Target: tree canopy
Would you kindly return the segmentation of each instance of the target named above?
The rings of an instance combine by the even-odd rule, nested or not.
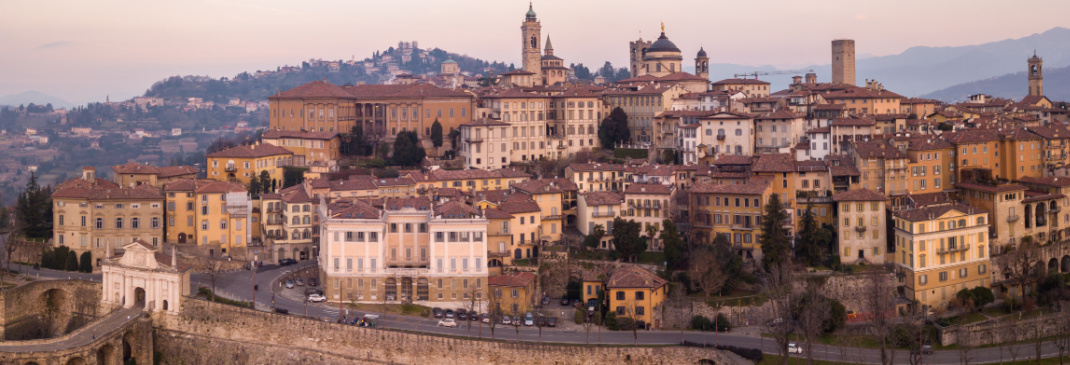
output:
[[[612,234],[614,241],[615,250],[619,253],[622,258],[628,258],[634,261],[637,255],[645,251],[647,247],[646,239],[640,237],[642,232],[641,224],[632,220],[625,220],[621,218],[615,218],[613,222],[613,229]]]
[[[441,124],[436,118],[433,123],[431,127],[430,136],[433,146],[437,148],[443,146],[443,129]]]
[[[38,185],[35,174],[31,172],[31,176],[25,188],[18,196],[16,207],[17,220],[21,229],[23,234],[32,238],[51,238],[53,225],[52,190],[50,187],[42,187]]]
[[[629,141],[631,137],[631,133],[628,127],[628,115],[620,107],[616,107],[610,113],[601,123],[598,130],[598,136],[603,148],[612,149],[617,143],[621,143]]]
[[[420,165],[426,156],[426,152],[420,144],[418,136],[415,131],[403,131],[397,134],[396,139],[394,143],[392,160],[393,164],[401,166],[416,166]]]
[[[764,213],[762,217],[760,244],[763,256],[762,261],[764,267],[768,268],[773,264],[779,264],[785,261],[788,257],[791,247],[787,229],[783,226],[788,218],[780,199],[779,194],[771,194],[764,208]]]
[[[662,240],[664,253],[668,269],[679,269],[684,267],[685,261],[684,255],[686,248],[686,244],[681,237],[674,222],[670,219],[665,219],[662,224],[662,229],[660,235],[660,239]]]

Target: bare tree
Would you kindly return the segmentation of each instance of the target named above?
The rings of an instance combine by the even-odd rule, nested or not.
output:
[[[466,300],[463,305],[468,312],[469,316],[474,315],[481,309],[481,299],[476,297],[478,293],[479,295],[479,291],[474,284],[469,286],[469,291],[466,296]],[[470,317],[467,323],[467,329],[468,335],[470,338],[471,326],[472,321]]]
[[[865,291],[863,295],[862,304],[865,309],[865,316],[869,320],[880,343],[881,360],[883,364],[891,364],[894,360],[895,350],[889,350],[890,344],[894,338],[894,327],[892,323],[895,313],[895,285],[892,277],[883,271],[867,274]]]
[[[501,294],[500,289],[491,288],[488,298],[487,312],[488,318],[488,325],[491,331],[492,338],[495,338],[495,329],[500,322],[502,314],[502,310],[500,305],[501,301],[500,298]]]
[[[686,297],[686,290],[680,282],[674,282],[669,285],[671,287],[668,298],[669,304],[662,307],[666,317],[668,317],[668,311],[670,307],[681,311]],[[686,318],[685,323],[679,324],[680,336],[680,343],[684,343],[684,329],[686,326]]]
[[[784,262],[771,264],[766,271],[761,273],[760,284],[762,293],[768,298],[774,318],[763,324],[767,332],[772,334],[778,346],[778,353],[781,357],[783,365],[787,363],[786,349],[791,336],[794,332],[794,326],[789,323],[791,316],[791,306],[795,297],[793,289],[795,277],[790,265],[790,259]]]
[[[1070,345],[1070,300],[1063,300],[1058,303],[1059,310],[1063,315],[1058,318],[1058,329],[1056,332],[1056,338],[1054,342],[1059,352],[1060,365],[1064,364],[1064,360],[1066,359],[1066,353]]]
[[[1017,363],[1017,359],[1020,352],[1020,348],[1017,344],[1013,343],[1017,341],[1018,337],[1019,329],[1017,325],[1016,316],[1010,314],[1009,318],[1007,331],[1004,332],[1005,335],[1009,335],[1011,340],[1006,342],[1011,342],[1008,346],[1008,351],[1012,358],[1012,363]]]
[[[955,331],[956,333],[956,342],[958,349],[960,364],[969,365],[971,358],[969,353],[972,349],[973,344],[971,339],[972,331],[968,329],[966,325],[958,325]]]
[[[1042,358],[1042,347],[1044,339],[1044,335],[1040,331],[1041,326],[1039,325],[1032,326],[1032,333],[1031,338],[1033,341],[1035,353],[1035,358],[1038,364]]]
[[[922,364],[924,357],[923,348],[929,341],[926,335],[924,317],[919,311],[915,310],[910,316],[904,318],[901,327],[906,336],[905,341],[902,345],[908,348],[909,352],[909,361],[911,365],[918,365]]]
[[[723,269],[718,256],[711,248],[699,247],[693,250],[690,261],[695,264],[688,266],[688,276],[694,288],[703,292],[707,301],[709,300],[711,294],[720,291],[728,277]]]
[[[829,309],[830,303],[821,293],[818,285],[812,284],[807,286],[806,290],[799,302],[799,308],[798,318],[796,322],[797,329],[803,336],[805,340],[805,351],[809,363],[813,365],[813,343],[817,336],[821,334],[824,329],[824,324],[829,318]]]
[[[1025,294],[1027,284],[1034,278],[1038,271],[1040,250],[1038,244],[1030,239],[1023,239],[1017,248],[1011,250],[996,257],[995,260],[1001,269],[1006,278],[1016,281],[1021,289],[1021,293],[1020,300],[1024,301],[1026,297]]]
[[[518,304],[514,303],[511,308],[512,318],[511,324],[514,328],[516,336],[516,341],[519,342],[519,329],[522,324],[523,319],[521,318],[521,314],[520,309]]]
[[[208,277],[211,287],[211,291],[209,294],[209,301],[215,301],[216,284],[218,280],[222,275],[222,262],[220,261],[205,257],[203,257],[198,260],[202,264],[200,265]]]

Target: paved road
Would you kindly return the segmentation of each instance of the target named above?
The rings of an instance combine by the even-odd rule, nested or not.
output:
[[[22,266],[22,273],[27,273],[30,277],[42,279],[77,279],[101,282],[102,278],[102,273],[91,273],[90,274],[78,272],[62,271],[47,269],[34,269],[30,266]],[[17,266],[13,265],[11,270],[19,270]]]
[[[635,335],[631,332],[599,331],[594,327],[589,334],[583,330],[569,330],[545,328],[540,332],[537,328],[529,327],[496,326],[492,333],[488,325],[478,322],[460,323],[458,328],[439,328],[435,319],[395,315],[380,316],[379,325],[388,328],[456,336],[464,336],[535,342],[611,344],[625,345],[637,343],[650,345],[665,344],[680,344],[681,332],[665,331],[640,331]],[[717,343],[752,348],[760,348],[764,353],[778,354],[775,341],[765,338],[735,334],[696,333],[688,331],[683,334],[683,340],[700,343]],[[261,289],[256,295],[257,308],[269,311],[272,307],[270,287],[276,279],[303,268],[315,266],[315,261],[307,261],[294,266],[282,267],[271,265],[257,270],[255,281]],[[814,346],[815,359],[856,363],[880,364],[880,354],[878,350],[829,346]],[[246,271],[226,274],[217,279],[216,287],[219,294],[230,298],[250,301],[253,295],[253,271]],[[293,314],[304,314],[307,308],[308,315],[333,321],[339,317],[339,308],[323,303],[308,303],[278,294],[275,299],[275,306],[289,311]],[[978,364],[1000,362],[1001,348],[974,349],[968,353],[969,362]],[[960,351],[937,351],[923,359],[925,364],[963,364]],[[1018,345],[1020,360],[1033,357],[1036,353],[1032,344]],[[1058,357],[1058,350],[1053,343],[1048,342],[1042,348],[1042,357]],[[194,290],[199,286],[208,286],[206,274],[196,274],[190,279]],[[895,364],[909,364],[908,351],[896,351]],[[349,309],[350,319],[369,312]],[[1010,361],[1010,352],[1003,348],[1003,360]]]
[[[4,341],[0,342],[0,352],[21,352],[54,351],[83,346],[95,341],[98,334],[102,336],[108,334],[135,319],[141,314],[142,307],[133,307],[118,310],[110,314],[104,319],[91,327],[84,330],[80,330],[75,334],[57,341],[31,345],[19,343],[23,341]]]

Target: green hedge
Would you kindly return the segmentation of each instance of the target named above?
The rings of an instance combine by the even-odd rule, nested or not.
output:
[[[635,149],[617,148],[613,150],[614,157],[621,158],[630,157],[634,159],[644,159],[648,158],[648,154],[649,150],[645,149]]]

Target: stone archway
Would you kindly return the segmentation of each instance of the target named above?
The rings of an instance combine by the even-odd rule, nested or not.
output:
[[[132,332],[126,332],[122,338],[122,362],[125,364],[131,361],[131,359],[136,359],[137,357],[134,341],[136,340]]]
[[[133,305],[137,307],[144,307],[146,300],[146,294],[145,289],[139,287],[135,287],[134,290]]]
[[[68,365],[86,365],[87,363],[84,357],[75,357],[73,358],[72,358],[65,363]]]
[[[49,338],[58,336],[64,334],[69,330],[68,325],[71,319],[70,307],[72,302],[70,294],[63,290],[59,289],[51,289],[44,292],[39,296],[38,301],[41,305],[40,310],[40,317],[42,322],[41,331],[42,338]]]
[[[1061,260],[1061,272],[1064,273],[1070,273],[1070,255],[1063,256]]]
[[[1059,261],[1057,258],[1053,258],[1051,259],[1050,259],[1047,265],[1047,273],[1049,274],[1058,273],[1059,271]]]
[[[106,344],[99,348],[96,353],[97,365],[105,365],[112,364],[116,363],[115,354],[115,348],[110,344]]]
[[[279,248],[278,251],[277,255],[276,260],[281,260],[285,258],[285,252],[286,252],[284,248]]]

